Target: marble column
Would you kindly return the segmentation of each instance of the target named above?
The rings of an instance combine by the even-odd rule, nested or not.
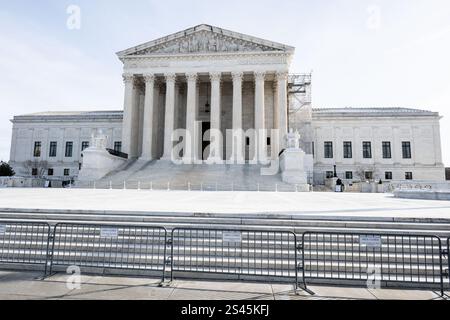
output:
[[[128,154],[130,158],[131,157],[133,141],[132,143],[133,122],[132,124],[134,108],[134,74],[124,74],[123,77],[125,87],[124,104],[123,129],[122,127],[122,148],[123,152]]]
[[[267,134],[265,131],[265,72],[255,72],[255,129],[256,133],[257,153],[258,160],[261,162],[265,161],[267,157]]]
[[[163,160],[167,160],[171,161],[172,159],[173,144],[172,137],[175,127],[175,88],[176,74],[165,74],[166,82],[166,95],[165,116],[164,139],[164,147]]]
[[[221,129],[221,73],[210,73],[211,87],[211,146],[210,144],[211,151],[209,161],[219,162],[223,160],[222,153],[223,149]]]
[[[280,144],[280,149],[286,148],[286,143],[285,138],[288,132],[288,112],[287,89],[287,84],[288,72],[278,72],[276,76],[277,78],[277,96],[279,113],[278,114],[279,126],[278,124]]]
[[[185,146],[184,161],[186,163],[193,163],[196,159],[198,154],[197,147],[199,143],[199,139],[197,127],[197,81],[198,77],[196,73],[190,73],[186,74],[187,82],[187,96],[186,119],[186,134],[187,134]]]
[[[154,96],[155,76],[152,74],[144,74],[145,88],[145,92],[143,124],[142,153],[141,159],[148,161],[153,159],[152,149],[153,151],[153,139],[154,105]]]
[[[274,103],[273,112],[273,127],[275,130],[279,130],[279,118],[280,110],[279,112],[278,89],[278,85],[277,81],[273,81],[273,99]],[[279,134],[275,137],[271,137],[271,143],[272,159],[278,159],[279,152],[281,151],[280,148],[280,134],[278,133]]]
[[[232,147],[233,153],[232,159],[240,163],[245,161],[244,156],[244,139],[243,130],[242,97],[242,90],[243,72],[236,72],[232,73],[233,87],[233,122],[232,126],[233,130],[233,134]]]

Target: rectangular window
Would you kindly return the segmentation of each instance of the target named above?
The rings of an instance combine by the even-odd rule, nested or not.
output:
[[[32,168],[32,176],[37,176],[38,174],[38,169],[36,168]]]
[[[385,180],[392,180],[393,178],[393,173],[391,172],[385,172]]]
[[[34,157],[40,157],[41,155],[41,143],[40,141],[36,141],[34,145],[34,151],[33,153]]]
[[[82,144],[81,151],[83,151],[88,148],[89,148],[89,142],[87,141],[83,141]]]
[[[390,159],[392,158],[391,149],[391,142],[382,142],[382,145],[383,159]]]
[[[49,170],[48,168],[48,172],[47,175],[49,176],[53,176],[54,174],[54,169],[50,168]]]
[[[326,178],[328,179],[333,178],[334,174],[334,172],[332,171],[326,171]]]
[[[64,169],[64,176],[69,176],[70,174],[70,169]]]
[[[348,180],[352,180],[353,178],[353,172],[351,171],[347,171],[345,174],[346,179]]]
[[[373,172],[369,171],[366,171],[365,174],[365,179],[368,180],[372,180],[373,178]]]
[[[68,141],[67,143],[66,141],[65,157],[72,157],[73,155],[73,142]]]
[[[271,138],[269,137],[267,137],[267,145],[270,146],[271,146]]]
[[[371,142],[366,141],[364,142],[363,143],[363,158],[366,159],[371,159],[372,157],[372,155]]]
[[[312,142],[312,151],[313,159],[315,156],[315,144],[316,143]]]
[[[324,142],[324,157],[329,159],[333,158],[333,142],[327,141],[328,142]]]
[[[405,175],[405,179],[408,180],[413,180],[413,173],[411,172],[406,172]]]
[[[411,159],[411,143],[409,142],[402,142],[402,151],[403,159]]]
[[[347,159],[351,159],[352,157],[352,142],[347,141],[345,142],[344,143],[344,158]]]
[[[50,141],[49,156],[50,157],[56,157],[57,153],[57,142],[53,142],[55,141],[51,142]]]

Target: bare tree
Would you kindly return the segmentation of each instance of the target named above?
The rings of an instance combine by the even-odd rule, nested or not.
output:
[[[369,179],[366,179],[366,172],[372,172],[372,179],[369,180],[374,180],[375,178],[376,170],[375,172],[375,167],[358,167],[356,171],[355,169],[355,176],[361,181],[365,181]]]
[[[45,174],[45,173],[48,168],[48,162],[46,161],[33,161],[29,160],[24,163],[24,164],[25,169],[30,173],[28,174],[32,175],[32,170],[35,169],[37,170],[37,174],[35,175],[39,178],[42,178]]]

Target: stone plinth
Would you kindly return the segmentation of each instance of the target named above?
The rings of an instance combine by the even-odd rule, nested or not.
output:
[[[307,173],[305,172],[304,165],[305,152],[300,149],[286,149],[280,157],[280,165],[282,177],[283,182],[305,186],[309,190],[307,178]]]
[[[78,177],[78,181],[93,181],[98,180],[102,178],[110,172],[118,168],[128,160],[126,159],[111,155],[106,149],[102,148],[91,147],[83,151],[83,164]]]

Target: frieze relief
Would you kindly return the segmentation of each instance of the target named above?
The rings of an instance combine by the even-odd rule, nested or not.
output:
[[[170,54],[178,54],[201,53],[228,52],[254,52],[277,51],[283,51],[279,49],[255,43],[245,40],[222,35],[207,31],[203,31],[185,37],[180,39],[177,39],[139,51],[132,55]]]

